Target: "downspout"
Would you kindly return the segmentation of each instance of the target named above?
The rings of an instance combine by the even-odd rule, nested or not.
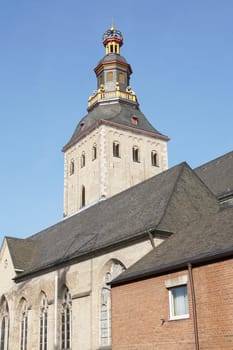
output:
[[[54,350],[56,350],[58,349],[57,338],[57,321],[58,309],[57,311],[58,305],[58,271],[55,272],[54,287]]]
[[[188,267],[189,277],[191,292],[192,301],[193,319],[194,332],[195,340],[195,350],[199,350],[199,345],[198,328],[197,315],[196,306],[196,302],[194,285],[192,268],[192,264],[190,263],[188,263]]]

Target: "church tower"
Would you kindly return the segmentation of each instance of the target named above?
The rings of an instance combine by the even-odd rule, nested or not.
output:
[[[120,50],[123,43],[123,37],[121,32],[112,26],[103,34],[103,44],[106,50],[105,55],[99,62],[94,70],[97,78],[97,88],[88,100],[88,113],[78,124],[70,140],[63,148],[65,158],[64,163],[64,216],[72,215],[85,206],[120,192],[168,168],[167,145],[168,137],[162,134],[152,126],[140,110],[138,101],[135,93],[131,88],[130,84],[131,66],[121,54]]]

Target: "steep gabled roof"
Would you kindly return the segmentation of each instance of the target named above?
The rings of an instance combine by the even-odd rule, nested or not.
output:
[[[134,238],[147,231],[155,229],[161,219],[168,204],[176,183],[182,171],[185,164],[181,164],[167,171],[114,196],[82,211],[73,216],[66,219],[53,226],[46,229],[33,236],[29,237],[29,241],[34,241],[37,246],[37,252],[34,257],[33,263],[27,271],[39,270],[51,266],[55,265],[76,257],[80,257],[86,254],[95,254],[98,250],[118,244]],[[164,237],[168,236],[165,232]]]
[[[24,242],[34,242],[36,250],[30,265],[27,261],[21,263],[26,267],[24,275],[45,269],[75,258],[79,258],[96,254],[103,249],[127,242],[127,240],[137,239],[149,231],[156,232],[166,238],[170,232],[179,232],[180,227],[188,227],[192,221],[201,218],[204,206],[209,208],[203,215],[208,215],[212,212],[216,212],[218,205],[216,199],[185,162],[180,164],[131,188],[97,204],[30,237]]]
[[[214,258],[222,256],[227,253],[231,252],[232,257],[233,255],[233,206],[225,209],[219,209],[218,213],[214,213],[202,218],[202,220],[184,228],[179,230],[179,232],[172,236],[158,247],[149,253],[133,265],[113,282],[113,285],[124,283],[142,278],[146,278],[166,272],[168,273],[185,266],[190,262],[193,263],[199,263],[207,261]]]
[[[209,188],[215,195],[221,199],[231,194],[233,195],[233,151],[230,152],[222,156],[204,164],[194,170],[200,178],[204,181]]]
[[[22,239],[11,237],[6,237],[7,244],[9,249],[12,260],[15,270],[22,270],[22,271],[26,270],[31,266],[32,262],[33,259],[35,255],[36,243],[33,241],[29,239]]]

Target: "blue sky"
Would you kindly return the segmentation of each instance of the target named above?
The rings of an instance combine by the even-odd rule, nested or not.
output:
[[[33,234],[61,220],[63,211],[63,155],[61,151],[62,146],[66,144],[79,120],[86,114],[87,100],[97,86],[93,69],[105,53],[101,41],[102,33],[110,27],[114,17],[116,28],[121,30],[124,36],[124,45],[121,51],[131,65],[133,72],[131,83],[132,88],[137,94],[141,110],[158,130],[170,137],[169,148],[169,167],[186,160],[193,168],[232,150],[233,110],[233,0],[131,0],[107,1],[103,0],[86,2],[75,0],[2,0],[0,4],[0,109],[1,131],[0,144],[1,152],[0,191],[0,243],[4,235],[22,237]]]

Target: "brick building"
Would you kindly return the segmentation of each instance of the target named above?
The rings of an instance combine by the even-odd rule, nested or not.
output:
[[[200,194],[195,198],[197,192],[193,186],[193,195],[188,201],[193,202],[188,212],[199,211],[199,216],[192,215],[194,220],[183,221],[181,214],[177,216],[177,221],[184,224],[177,229],[177,224],[174,223],[171,236],[158,247],[148,254],[117,278],[112,284],[112,291],[113,349],[122,350],[147,350],[151,349],[166,350],[214,350],[229,350],[233,348],[233,281],[232,277],[233,265],[233,236],[232,175],[233,167],[232,160],[233,154],[230,153],[195,170],[203,178],[209,179],[209,187],[218,194],[220,201],[217,211],[214,210],[215,204],[201,199],[202,204],[197,202]],[[179,206],[179,201],[174,203],[174,207]],[[185,203],[187,198],[182,197]],[[182,217],[185,219],[186,213]]]

